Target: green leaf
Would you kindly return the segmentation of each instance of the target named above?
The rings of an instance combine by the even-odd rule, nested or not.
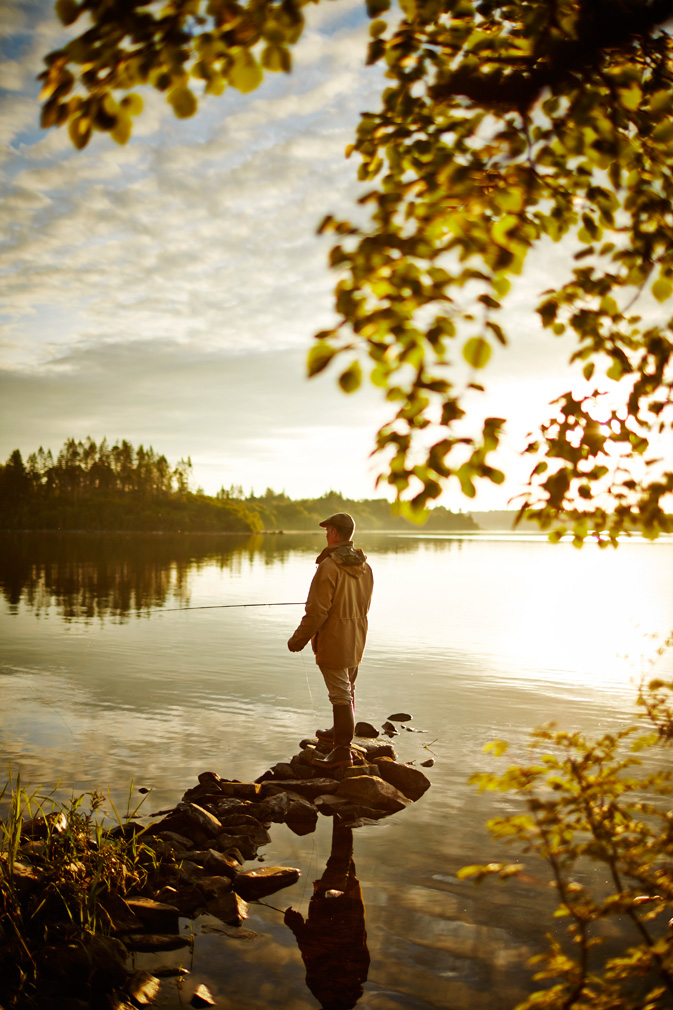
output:
[[[68,127],[69,135],[73,144],[77,150],[81,150],[87,145],[91,135],[92,129],[91,121],[88,116],[80,115],[71,119]]]
[[[652,293],[656,300],[660,302],[666,301],[673,293],[673,281],[667,278],[660,277],[652,284]]]
[[[368,16],[373,19],[378,17],[382,13],[388,11],[390,7],[390,0],[366,0],[366,4]]]
[[[462,353],[464,358],[470,366],[476,369],[481,369],[487,364],[491,356],[492,350],[490,344],[484,339],[480,337],[473,337],[468,340],[464,346]]]
[[[652,138],[655,142],[664,146],[669,146],[673,141],[673,123],[667,120],[656,127],[652,133]]]
[[[247,49],[235,53],[233,65],[229,71],[228,77],[232,86],[243,93],[248,93],[256,89],[263,80],[263,71],[252,55]]]
[[[308,376],[312,377],[318,374],[324,370],[337,352],[333,347],[323,340],[318,340],[310,349],[307,358],[307,366]]]
[[[495,740],[489,742],[484,745],[483,749],[485,753],[491,753],[496,757],[500,757],[505,753],[509,746],[507,741],[499,740]]]
[[[120,108],[124,110],[129,116],[135,116],[142,113],[144,104],[141,96],[136,93],[132,92],[122,98],[120,102]]]
[[[55,11],[59,19],[64,26],[70,25],[78,18],[80,11],[78,4],[73,0],[58,0],[55,4]]]
[[[117,116],[115,124],[110,133],[114,140],[121,145],[125,145],[131,136],[132,126],[130,115],[120,112]]]
[[[349,394],[357,390],[361,384],[362,378],[362,370],[358,361],[354,361],[340,376],[338,381],[341,388],[344,392]]]
[[[172,106],[177,117],[183,119],[188,118],[194,115],[197,109],[197,101],[194,95],[186,85],[178,85],[168,92],[167,99]]]
[[[281,72],[290,73],[292,68],[291,61],[291,56],[289,51],[285,46],[274,44],[268,44],[263,51],[261,61],[264,68],[274,72]]]

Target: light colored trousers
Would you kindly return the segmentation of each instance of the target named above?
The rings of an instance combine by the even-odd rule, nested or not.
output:
[[[319,666],[328,691],[329,702],[333,705],[353,705],[354,689],[359,667],[347,668],[330,668]]]

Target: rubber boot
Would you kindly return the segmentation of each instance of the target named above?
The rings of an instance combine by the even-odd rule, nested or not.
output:
[[[350,704],[333,706],[334,722],[335,731],[334,738],[335,745],[332,751],[324,758],[317,757],[313,759],[313,764],[326,768],[347,767],[352,765],[352,755],[350,749],[350,744],[353,738],[354,722],[353,710]]]
[[[329,729],[318,729],[315,733],[316,737],[320,740],[331,742],[334,742],[334,723]],[[355,686],[352,684],[351,693],[352,691],[351,701],[351,705],[353,712],[353,717],[355,714]]]

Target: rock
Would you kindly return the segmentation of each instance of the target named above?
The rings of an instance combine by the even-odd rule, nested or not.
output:
[[[291,799],[284,790],[274,795],[266,795],[264,800],[258,807],[258,815],[263,822],[270,822],[283,823],[291,804]]]
[[[254,802],[247,800],[223,797],[219,799],[209,809],[219,818],[234,814],[242,815],[249,814],[255,817],[259,798]]]
[[[326,751],[319,752],[316,747],[308,747],[303,751],[292,758],[290,763],[293,774],[298,780],[303,780],[321,777],[322,774],[319,768],[315,768],[312,763],[314,756],[321,753],[326,753]]]
[[[209,1006],[215,1006],[216,1002],[209,990],[205,984],[200,984],[195,990],[190,1001],[192,1006],[196,1008],[201,1008]]]
[[[63,812],[55,812],[42,816],[21,820],[21,835],[23,838],[38,839],[44,839],[49,837],[53,833],[61,833],[65,831],[67,827],[67,818]]]
[[[228,893],[223,895],[216,901],[210,902],[208,908],[208,912],[219,919],[225,924],[230,926],[239,927],[248,914],[248,907],[246,901],[232,890]]]
[[[147,830],[145,826],[135,821],[128,821],[123,824],[116,824],[108,833],[110,837],[117,838],[121,837],[128,841],[132,840],[135,836],[144,834]]]
[[[327,816],[332,816],[339,811],[349,802],[332,794],[317,796],[314,803],[319,812]]]
[[[227,833],[234,835],[244,835],[250,839],[257,847],[265,846],[271,842],[271,837],[260,821],[252,817],[245,815],[230,815],[222,820],[223,827]]]
[[[191,839],[172,831],[162,831],[154,832],[152,836],[146,839],[146,844],[151,844],[152,838],[162,841],[177,851],[183,851],[191,848],[194,845]]]
[[[193,818],[188,817],[184,811],[180,811],[176,809],[150,829],[153,836],[163,836],[167,833],[179,835],[187,840],[187,848],[196,847],[202,847],[207,844],[210,836],[207,832],[201,829]]]
[[[365,826],[370,826],[377,825],[383,816],[387,816],[380,811],[367,811],[367,808],[354,808],[363,812],[355,813],[350,817],[343,817],[345,825],[353,829]]]
[[[177,908],[178,896],[178,892],[176,888],[166,884],[156,895],[156,900],[169,904],[175,905]]]
[[[290,829],[297,835],[302,836],[314,831],[317,823],[318,813],[317,808],[307,800],[297,797],[292,803],[285,818],[285,822]]]
[[[198,774],[198,781],[200,785],[211,785],[216,788],[218,787],[221,782],[221,778],[217,773],[210,771],[206,771]]]
[[[170,951],[190,946],[191,940],[187,936],[173,935],[132,934],[126,938],[126,945],[129,950],[139,952],[153,952]]]
[[[344,769],[342,778],[356,777],[362,775],[371,775],[378,776],[378,765],[375,763],[369,763],[364,760],[360,763],[349,768]]]
[[[35,858],[40,859],[44,857],[48,851],[48,844],[46,840],[27,840],[22,842],[19,851],[22,862],[25,858],[31,864]]]
[[[124,987],[124,991],[131,997],[136,1004],[145,1005],[152,1003],[158,994],[160,987],[160,980],[150,972],[143,970],[138,970],[133,972],[127,981]]]
[[[17,861],[15,861],[11,867],[10,875],[12,885],[20,894],[39,884],[43,878],[43,873],[30,864]]]
[[[389,716],[387,720],[394,722],[399,722],[404,723],[412,720],[413,716],[406,713],[400,712]]]
[[[213,875],[222,876],[232,879],[239,873],[241,864],[238,861],[227,855],[212,849],[208,853],[204,866],[206,872]]]
[[[253,841],[247,835],[230,833],[231,832],[225,831],[211,842],[213,848],[220,852],[224,853],[239,852],[241,864],[246,860],[250,860],[257,857],[257,847]]]
[[[265,800],[267,795],[272,796],[275,790],[282,790],[281,795],[294,794],[309,800],[314,800],[316,796],[336,791],[338,780],[323,777],[305,780],[276,781],[272,783],[267,783],[265,790]]]
[[[40,1010],[90,1010],[90,1001],[68,996],[46,996],[40,995]],[[113,1000],[105,1010],[128,1010],[128,1003],[124,1000],[116,1001],[113,996]]]
[[[178,804],[176,808],[176,813],[180,813],[184,815],[188,821],[194,824],[209,836],[213,837],[222,832],[222,825],[220,821],[216,816],[197,804],[183,801]]]
[[[203,908],[203,896],[201,891],[195,883],[181,883],[177,889],[173,902],[179,909],[182,916],[193,916]]]
[[[424,767],[433,767],[435,762],[435,758],[431,758],[427,760],[422,762],[421,761],[421,766]]]
[[[159,978],[165,978],[184,977],[190,974],[189,970],[181,966],[174,966],[168,965],[155,968],[154,971],[155,976]]]
[[[361,721],[355,725],[354,734],[355,737],[371,738],[375,738],[379,736],[378,730],[371,724],[367,722]]]
[[[279,762],[261,775],[255,781],[258,783],[262,783],[276,779],[285,779],[292,778],[293,774],[291,766],[289,762]]]
[[[391,813],[404,809],[411,802],[400,791],[379,777],[373,776],[359,776],[342,779],[336,795],[363,805]]]
[[[140,919],[133,914],[127,902],[121,896],[113,894],[106,894],[98,900],[98,909],[101,925],[105,927],[105,932],[109,931],[114,934],[134,932],[141,930],[143,925]]]
[[[416,802],[427,790],[431,784],[429,779],[420,770],[409,765],[399,763],[385,757],[378,759],[377,766],[380,777],[392,785],[410,799]]]
[[[83,937],[77,944],[64,943],[55,947],[45,948],[42,953],[40,968],[45,977],[56,980],[60,992],[81,995],[84,987],[93,986],[98,991],[121,988],[126,982],[128,975],[126,964],[128,953],[127,946],[118,939],[108,936],[94,935]]]
[[[143,925],[148,931],[157,932],[177,932],[179,928],[178,920],[179,910],[176,906],[157,901],[147,897],[132,897],[125,900],[131,912],[143,923]]]
[[[281,867],[266,867],[240,873],[233,883],[234,891],[247,901],[259,899],[296,883],[300,876],[300,872],[297,868]]]
[[[378,740],[368,740],[362,739],[358,741],[357,749],[365,755],[367,762],[376,762],[379,757],[389,757],[397,761],[397,756],[392,744]]]
[[[382,728],[385,734],[391,737],[399,734],[399,732],[391,721],[387,721],[383,724]]]
[[[208,909],[213,902],[218,903],[228,895],[232,891],[233,883],[231,878],[222,876],[211,876],[200,881],[197,885],[203,896],[205,904]]]
[[[183,859],[178,868],[178,877],[181,882],[191,883],[200,879],[205,875],[204,868],[198,864],[187,859]]]
[[[259,795],[260,789],[260,784],[255,782],[251,783],[243,783],[236,781],[231,781],[221,780],[219,786],[220,791],[224,796],[232,798],[252,800],[256,799]]]

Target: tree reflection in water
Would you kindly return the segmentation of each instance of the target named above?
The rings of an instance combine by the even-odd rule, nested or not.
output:
[[[334,817],[331,852],[322,877],[314,883],[314,893],[310,900],[307,919],[290,907],[285,913],[285,921],[295,936],[306,968],[306,984],[324,1010],[350,1010],[363,994],[363,986],[367,979],[370,960],[366,936],[364,906],[361,887],[357,878],[353,856],[353,830]]]
[[[245,563],[255,559],[270,566],[283,561],[295,550],[320,552],[320,532],[277,535],[247,534],[164,534],[45,532],[0,532],[0,592],[6,599],[10,613],[16,613],[21,602],[39,615],[55,604],[65,620],[108,618],[121,622],[147,613],[150,608],[162,607],[169,601],[176,606],[189,606],[189,573],[208,564],[237,573]],[[381,534],[367,534],[368,547],[396,552],[413,551],[418,547],[415,540]]]
[[[55,602],[65,619],[107,617],[123,620],[171,601],[184,606],[189,602],[188,579],[189,571],[206,559],[228,567],[250,549],[250,536],[148,535],[93,533],[7,533],[2,535],[2,549],[0,553],[0,591],[5,596],[11,612],[16,610],[21,600],[39,615]]]

